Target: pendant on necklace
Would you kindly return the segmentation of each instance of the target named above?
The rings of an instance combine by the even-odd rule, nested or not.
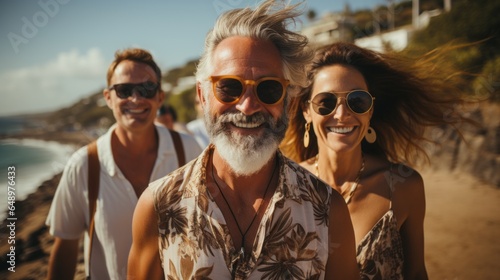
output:
[[[238,257],[239,259],[244,260],[245,258],[245,251],[243,245],[240,249],[239,255]]]
[[[239,251],[239,252],[236,257],[232,259],[231,264],[232,270],[231,272],[233,276],[233,280],[234,279],[236,272],[241,263],[244,262],[245,255],[245,251],[243,246],[242,246]]]

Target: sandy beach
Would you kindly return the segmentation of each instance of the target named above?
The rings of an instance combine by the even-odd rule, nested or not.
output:
[[[426,185],[427,211],[425,223],[426,245],[425,251],[427,269],[430,279],[448,279],[452,280],[469,279],[497,279],[500,274],[500,243],[496,240],[500,235],[500,189],[481,182],[471,175],[443,170],[432,170],[428,168],[421,171]],[[44,223],[59,176],[55,176],[41,185],[37,192],[31,195],[23,202],[16,202],[18,217],[16,228],[16,273],[7,271],[8,265],[5,259],[9,249],[6,239],[8,233],[5,223],[0,230],[1,239],[0,250],[0,279],[44,279],[52,242]],[[85,279],[81,266],[76,279]]]
[[[452,280],[471,279],[497,279],[500,275],[500,224],[500,189],[494,187],[481,182],[469,174],[461,174],[457,172],[433,171],[427,170],[422,173],[426,186],[427,211],[425,223],[425,250],[426,264],[430,279],[448,279]]]

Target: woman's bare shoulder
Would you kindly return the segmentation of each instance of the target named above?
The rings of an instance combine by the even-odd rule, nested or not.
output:
[[[382,178],[389,184],[393,187],[397,188],[401,186],[417,186],[415,187],[423,186],[423,182],[422,177],[418,171],[404,164],[400,163],[394,163],[382,158],[373,156],[365,156],[365,161],[368,162],[364,177],[377,177]]]

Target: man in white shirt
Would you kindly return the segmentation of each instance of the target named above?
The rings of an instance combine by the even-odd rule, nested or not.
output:
[[[115,59],[108,68],[107,79],[108,87],[103,92],[107,105],[113,112],[116,122],[106,133],[97,140],[97,147],[100,165],[99,190],[94,218],[95,229],[90,260],[91,272],[88,271],[89,261],[86,254],[87,275],[94,279],[126,279],[127,261],[132,239],[131,233],[132,215],[139,196],[151,181],[161,177],[178,168],[178,158],[172,136],[166,128],[154,124],[157,111],[164,99],[164,94],[160,88],[161,72],[150,53],[141,49],[127,49],[115,53]],[[87,147],[83,147],[72,156],[65,169],[57,190],[46,222],[55,238],[49,262],[48,279],[72,279],[74,275],[78,252],[79,239],[89,226],[88,179],[88,166]],[[189,161],[200,153],[201,149],[194,138],[184,134],[180,134],[185,160]],[[88,250],[88,235],[86,234],[85,250]]]
[[[203,110],[198,99],[196,98],[195,104],[197,113],[198,115],[197,119],[188,122],[186,126],[188,131],[194,136],[198,143],[202,148],[206,148],[210,143],[210,141],[205,124],[203,114]]]

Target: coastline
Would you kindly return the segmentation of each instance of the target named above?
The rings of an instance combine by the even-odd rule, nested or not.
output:
[[[13,144],[17,150],[20,147],[39,149],[50,154],[42,163],[31,163],[21,162],[17,159],[12,159],[12,162],[8,162],[8,166],[15,168],[15,187],[16,200],[24,200],[30,194],[36,191],[37,187],[41,185],[44,181],[49,180],[62,171],[72,153],[74,153],[78,147],[72,144],[64,144],[54,141],[49,141],[32,138],[19,139],[17,138],[6,138],[0,140],[0,144],[8,146]],[[0,220],[6,219],[7,199],[0,201]],[[1,185],[7,185],[7,177],[0,179]],[[7,163],[4,158],[2,164]]]
[[[92,140],[77,132],[64,132],[44,133],[28,130],[15,135],[0,136],[0,140],[12,141],[16,143],[27,143],[33,145],[44,145],[50,149],[57,149],[58,158],[49,169],[49,173],[45,173],[37,182],[30,193],[23,198],[16,197],[15,206],[15,228],[13,232],[6,226],[10,224],[3,217],[0,230],[0,279],[45,279],[48,260],[53,243],[53,238],[49,233],[45,221],[48,214],[53,197],[62,174],[62,170],[70,155],[79,148]],[[85,279],[85,274],[83,262],[83,248],[81,244],[80,252],[75,279]],[[15,246],[15,273],[7,269],[12,266],[8,263],[11,246]],[[1,215],[6,215],[7,209],[0,209]],[[9,244],[6,240],[14,240],[15,243]]]
[[[39,141],[56,142],[59,144],[68,145],[72,145],[78,147],[84,146],[96,138],[96,135],[91,135],[90,133],[82,131],[48,131],[40,129],[25,129],[21,131],[14,134],[0,134],[0,140],[14,139],[18,140],[29,139],[33,139]]]

